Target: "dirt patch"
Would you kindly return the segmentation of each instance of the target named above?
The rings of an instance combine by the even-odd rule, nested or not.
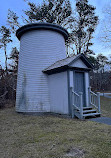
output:
[[[74,147],[74,148],[69,149],[66,154],[65,156],[68,157],[79,158],[83,158],[84,156],[85,151],[79,148]]]

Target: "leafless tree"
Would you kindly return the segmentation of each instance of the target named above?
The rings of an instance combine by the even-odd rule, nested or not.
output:
[[[104,9],[103,10],[103,14],[104,12],[105,19],[102,25],[102,29],[101,36],[100,37],[102,41],[106,47],[111,47],[111,3],[107,5],[106,5]]]

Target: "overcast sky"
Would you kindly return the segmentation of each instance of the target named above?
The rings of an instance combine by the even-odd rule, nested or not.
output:
[[[95,33],[94,36],[95,37],[93,41],[94,43],[93,47],[92,48],[93,50],[96,54],[101,53],[108,56],[108,54],[111,54],[111,48],[107,47],[104,46],[104,43],[102,43],[100,38],[101,36],[101,34],[103,30],[103,26],[107,19],[107,18],[104,12],[103,13],[105,6],[107,9],[107,6],[111,5],[111,0],[89,0],[89,4],[91,4],[96,7],[96,15],[100,16],[99,17],[99,23]],[[6,25],[6,21],[7,17],[8,9],[10,9],[15,12],[16,12],[18,16],[21,16],[23,14],[22,10],[25,10],[27,7],[26,1],[25,3],[24,0],[0,0],[0,28],[2,25]],[[40,4],[43,1],[41,0],[31,0],[29,1],[35,2]],[[1,64],[5,63],[3,62],[3,58],[1,54],[1,49],[0,52],[0,58]],[[14,43],[10,45],[10,49],[13,45],[16,46],[17,42],[18,41],[14,41]],[[72,6],[73,8],[74,6],[74,0],[71,0]]]

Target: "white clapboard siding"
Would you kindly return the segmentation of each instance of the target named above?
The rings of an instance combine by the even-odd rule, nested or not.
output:
[[[58,60],[62,59],[66,57],[65,42],[64,37],[59,33],[55,31],[47,30],[33,30],[27,32],[23,34],[20,40],[20,53],[19,57],[18,74],[17,86],[16,103],[16,111],[21,112],[49,112],[50,110],[49,86],[48,85],[48,76],[41,71],[43,70]]]
[[[88,68],[83,62],[81,59],[79,59],[70,65],[73,67],[84,68]]]
[[[55,74],[49,75],[49,86],[50,90],[49,90],[51,98],[50,100],[51,102],[51,112],[53,112],[63,114],[69,114],[68,107],[68,86],[67,75],[67,71],[63,72]]]

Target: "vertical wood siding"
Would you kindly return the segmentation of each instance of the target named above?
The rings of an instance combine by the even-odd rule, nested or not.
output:
[[[60,34],[58,32],[47,30],[34,30],[26,33],[22,35],[20,42],[20,53],[19,57],[18,74],[17,86],[16,103],[16,111],[23,112],[49,112],[50,110],[50,103],[49,92],[48,77],[46,74],[42,73],[42,70],[46,68],[58,60],[62,59],[66,57],[65,44],[64,37]]]

